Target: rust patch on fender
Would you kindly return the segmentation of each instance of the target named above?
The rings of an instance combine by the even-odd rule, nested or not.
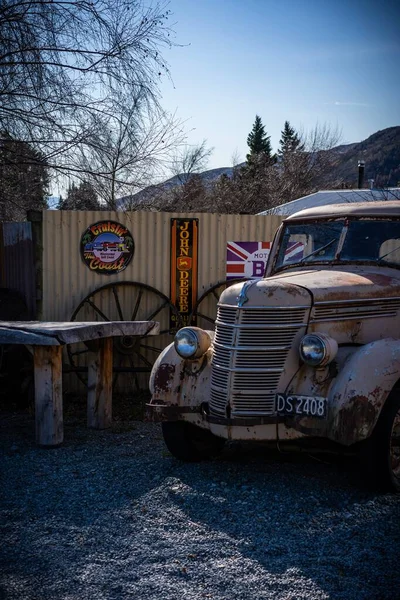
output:
[[[355,395],[349,403],[338,413],[333,430],[335,439],[341,443],[348,445],[360,440],[364,439],[377,419],[378,413],[378,409],[374,402],[370,401],[369,397],[362,395]]]
[[[155,374],[154,384],[154,388],[158,391],[169,391],[170,389],[171,383],[174,378],[175,372],[175,365],[171,364],[161,364]]]

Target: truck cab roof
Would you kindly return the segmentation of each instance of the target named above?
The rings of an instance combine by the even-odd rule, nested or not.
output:
[[[322,219],[346,217],[396,218],[400,218],[400,200],[398,201],[361,202],[345,204],[336,204],[321,206],[305,209],[287,217],[285,221]]]

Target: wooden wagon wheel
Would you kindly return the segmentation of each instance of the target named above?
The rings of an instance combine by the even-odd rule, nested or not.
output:
[[[198,299],[193,309],[191,317],[196,317],[197,326],[204,329],[213,330],[215,325],[215,321],[217,313],[217,304],[223,291],[228,287],[238,282],[244,282],[245,278],[235,278],[237,279],[232,279],[221,281],[212,286],[203,293]]]
[[[98,288],[86,296],[79,304],[71,316],[71,321],[107,321],[130,320],[147,321],[154,320],[160,322],[160,332],[159,336],[141,337],[123,336],[114,339],[113,366],[114,377],[113,382],[117,386],[119,374],[128,373],[136,390],[140,390],[139,379],[139,373],[149,373],[158,355],[172,340],[172,336],[182,325],[179,313],[168,297],[155,288],[143,283],[132,281],[125,281],[106,284]],[[85,385],[87,381],[85,365],[85,356],[90,350],[90,343],[67,346],[68,357],[72,368]],[[172,313],[176,324],[175,328],[170,328],[170,313]]]

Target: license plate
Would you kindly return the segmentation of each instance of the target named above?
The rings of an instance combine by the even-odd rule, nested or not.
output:
[[[278,415],[301,416],[306,416],[316,418],[326,418],[327,410],[327,399],[322,397],[313,397],[298,395],[276,394],[276,406]]]

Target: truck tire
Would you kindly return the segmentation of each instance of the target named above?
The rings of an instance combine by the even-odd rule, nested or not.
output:
[[[162,422],[162,430],[165,443],[172,455],[178,459],[187,462],[196,462],[213,458],[221,452],[225,444],[225,440],[216,436],[207,430],[202,429],[187,422],[183,421],[178,421],[174,422]]]
[[[385,492],[389,491],[396,492],[400,492],[400,389],[397,387],[390,395],[383,408],[377,424],[371,436],[365,443],[361,456],[364,465],[364,471],[369,481],[381,491]]]

